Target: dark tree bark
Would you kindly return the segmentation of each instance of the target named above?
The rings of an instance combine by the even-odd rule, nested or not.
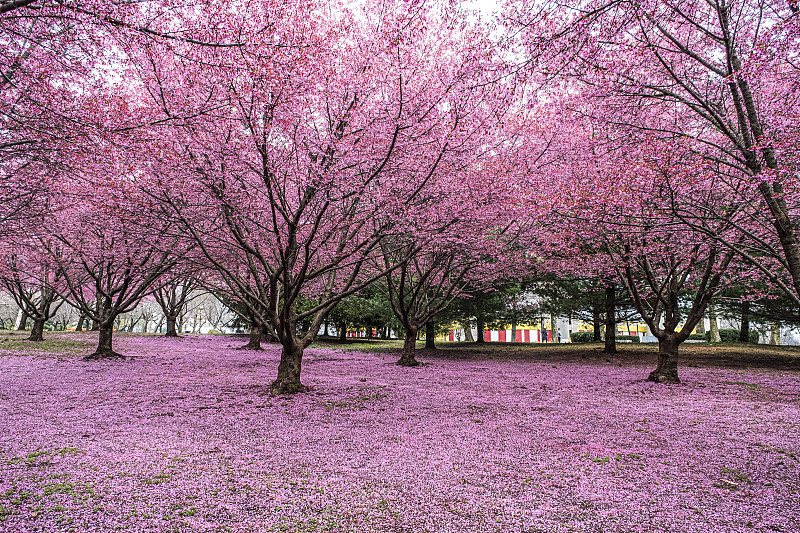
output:
[[[435,343],[435,324],[430,320],[426,325],[426,336],[425,349],[437,349]]]
[[[261,344],[261,340],[264,328],[262,324],[256,320],[254,318],[251,323],[249,339],[247,344],[241,347],[241,349],[252,350],[262,350]]]
[[[605,344],[604,353],[613,354],[617,353],[616,342],[616,332],[617,328],[616,319],[616,293],[614,285],[609,285],[605,290],[605,304],[606,326]]]
[[[292,394],[306,391],[307,387],[303,385],[300,380],[303,349],[298,343],[296,339],[292,338],[284,342],[279,365],[277,378],[273,383],[271,387],[273,393],[280,394]]]
[[[84,314],[80,314],[78,322],[76,326],[76,331],[79,332],[83,331],[84,323],[86,321],[86,317]]]
[[[599,305],[595,304],[592,309],[593,315],[593,342],[601,342],[601,314]]]
[[[346,339],[347,331],[347,325],[343,323],[343,324],[339,325],[339,342],[341,343],[345,343],[347,338]]]
[[[176,328],[177,316],[173,315],[166,315],[166,331],[165,336],[170,337],[178,337],[177,329]]]
[[[481,316],[476,317],[477,327],[477,337],[475,341],[477,343],[485,343],[484,331],[486,327],[484,318]]]
[[[400,358],[396,364],[400,366],[414,367],[419,365],[419,363],[415,358],[416,343],[418,328],[410,327],[406,328],[403,351]]]
[[[36,318],[33,322],[33,326],[30,335],[27,340],[31,341],[40,342],[44,340],[43,335],[45,320],[44,318]]]
[[[660,383],[666,382],[675,383],[680,383],[677,370],[678,360],[678,347],[681,341],[675,333],[669,333],[664,335],[664,339],[659,339],[659,346],[657,368],[649,375],[648,380]]]
[[[95,314],[98,315],[100,314],[101,304],[101,299],[99,295],[98,295],[96,300],[95,309]],[[90,330],[93,331],[97,331],[100,329],[100,325],[98,321],[96,320],[92,320],[92,324]]]
[[[95,352],[85,357],[86,360],[115,359],[122,359],[126,358],[122,354],[118,353],[113,350],[113,327],[116,316],[110,316],[103,320],[99,321],[98,338],[98,345]]]
[[[27,322],[29,318],[28,314],[23,311],[21,319],[17,328],[17,331],[23,331],[27,329]]]
[[[750,341],[749,335],[750,331],[750,311],[751,303],[748,301],[741,301],[741,324],[739,334],[739,342],[745,343],[749,343]]]

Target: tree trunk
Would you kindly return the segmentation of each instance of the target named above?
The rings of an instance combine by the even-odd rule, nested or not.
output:
[[[475,341],[477,343],[484,343],[485,341],[484,333],[485,327],[485,320],[481,316],[476,317],[477,327],[477,337]]]
[[[708,309],[709,323],[709,343],[720,343],[721,339],[719,331],[716,312],[715,308],[713,304],[709,304]]]
[[[239,349],[256,350],[261,350],[261,339],[263,332],[263,325],[257,321],[253,321],[251,324],[249,339],[248,343]],[[301,358],[302,356],[302,349],[301,351]],[[298,375],[299,377],[299,370]]]
[[[165,336],[170,337],[179,337],[176,329],[176,324],[177,316],[167,315],[166,318],[166,332]]]
[[[741,325],[739,335],[739,342],[745,343],[749,343],[750,323],[750,301],[743,301],[741,304]]]
[[[407,327],[405,331],[405,337],[403,351],[401,357],[396,364],[402,366],[407,366],[411,367],[419,365],[419,363],[415,358],[416,341],[418,330],[413,328]]]
[[[704,321],[705,323],[705,316],[703,316],[699,321],[695,329],[696,333],[696,334],[703,335],[706,333],[705,326]]]
[[[44,340],[43,335],[45,320],[42,318],[34,319],[32,330],[30,335],[27,340],[32,341],[40,342]]]
[[[665,333],[664,337],[659,339],[658,363],[656,369],[650,373],[648,380],[658,383],[680,383],[677,370],[678,360],[678,348],[679,344],[675,333]]]
[[[781,345],[781,326],[779,322],[773,321],[771,324],[770,338],[769,343],[771,345]]]
[[[99,331],[98,346],[95,352],[85,357],[86,360],[92,360],[118,358],[124,359],[124,356],[114,351],[112,343],[113,337],[113,328],[114,320],[110,319],[99,324]]]
[[[300,381],[303,348],[298,345],[295,338],[293,336],[284,342],[279,365],[277,379],[271,384],[271,392],[274,394],[293,394],[299,392],[304,392],[308,389]]]
[[[435,343],[435,325],[431,320],[426,325],[426,335],[425,348],[430,349],[437,349]]]
[[[101,297],[98,295],[96,299],[95,311],[95,315],[99,315],[100,314],[101,306]],[[100,323],[95,320],[92,321],[91,331],[98,331],[100,328]]]
[[[511,325],[511,337],[510,342],[516,342],[517,321],[516,319],[513,319]]]
[[[17,331],[23,331],[27,329],[27,323],[29,316],[28,314],[23,311],[22,314],[20,321],[17,328]]]
[[[592,309],[593,313],[593,342],[601,342],[602,338],[601,333],[601,329],[600,310],[599,306],[595,304]]]
[[[604,353],[613,354],[617,353],[616,342],[616,333],[617,329],[616,322],[616,292],[614,286],[608,286],[605,291],[605,312],[606,318],[605,333],[605,342]]]
[[[76,331],[79,332],[83,331],[84,323],[86,320],[86,316],[82,314],[79,317],[79,319],[76,327]]]
[[[461,324],[465,334],[465,341],[470,342],[475,342],[475,338],[473,337],[471,329],[471,324],[468,322]]]

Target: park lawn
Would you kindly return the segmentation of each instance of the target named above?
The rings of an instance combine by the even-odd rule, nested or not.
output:
[[[658,385],[643,381],[655,364],[654,346],[621,345],[619,355],[605,356],[597,345],[474,345],[442,343],[442,351],[420,351],[421,368],[397,368],[398,344],[354,342],[342,347],[322,341],[305,353],[303,376],[312,391],[290,397],[270,396],[266,387],[276,374],[279,351],[273,344],[261,352],[237,350],[245,339],[220,336],[161,337],[116,335],[118,350],[131,357],[125,361],[87,362],[75,356],[91,352],[94,333],[50,334],[55,342],[84,344],[55,358],[50,351],[31,351],[0,345],[0,531],[81,532],[85,531],[382,532],[657,532],[800,531],[800,361],[796,348],[684,345],[680,385]]]
[[[44,341],[38,342],[33,342],[26,340],[31,331],[0,330],[0,353],[7,355],[61,356],[65,357],[85,355],[97,339],[89,334],[57,332],[44,331]]]

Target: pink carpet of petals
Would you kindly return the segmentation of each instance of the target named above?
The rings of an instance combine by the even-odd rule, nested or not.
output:
[[[242,341],[226,337],[119,338],[118,350],[134,357],[123,362],[85,362],[75,357],[0,355],[0,532],[188,531],[293,532],[666,532],[800,531],[800,374],[791,370],[682,367],[683,385],[665,386],[643,381],[653,364],[607,362],[595,356],[556,361],[471,357],[425,357],[430,365],[413,369],[394,367],[397,356],[319,349],[308,349],[303,372],[311,392],[290,397],[267,396],[265,386],[274,378],[279,352],[273,345],[259,353],[236,350]]]

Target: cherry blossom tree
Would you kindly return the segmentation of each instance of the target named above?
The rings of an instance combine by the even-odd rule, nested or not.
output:
[[[175,276],[171,274],[168,280],[159,283],[153,294],[154,297],[161,309],[166,321],[166,331],[165,335],[168,337],[177,337],[176,323],[181,312],[192,298],[200,295],[195,292],[199,285],[199,282],[191,276],[185,275]]]
[[[465,165],[464,154],[487,143],[508,95],[489,83],[492,52],[487,40],[460,14],[450,14],[426,6],[368,4],[360,15],[305,8],[294,26],[283,28],[282,41],[303,42],[303,47],[267,49],[263,43],[277,40],[267,32],[252,32],[246,47],[234,50],[220,48],[180,63],[153,53],[140,58],[141,74],[166,113],[181,108],[188,102],[205,102],[216,111],[170,127],[162,161],[151,166],[152,195],[171,210],[173,219],[216,271],[220,281],[244,303],[257,321],[270,327],[284,348],[273,390],[281,393],[305,390],[299,380],[303,351],[314,339],[326,315],[342,299],[386,274],[386,268],[371,269],[397,229],[395,220],[402,218],[432,178]],[[243,35],[253,22],[243,21]]]
[[[59,301],[58,289],[61,284],[61,272],[54,264],[35,251],[35,243],[28,242],[7,247],[3,254],[0,269],[0,282],[26,317],[33,319],[33,325],[28,341],[43,341],[44,324],[54,316],[63,303],[63,300]]]
[[[800,302],[800,244],[796,215],[798,204],[797,190],[800,76],[798,57],[800,38],[800,15],[795,1],[763,2],[754,0],[688,1],[662,2],[656,1],[579,0],[567,3],[514,4],[509,14],[514,27],[523,22],[528,64],[537,82],[581,96],[581,112],[595,120],[620,127],[642,139],[652,135],[696,154],[700,165],[714,168],[716,189],[725,189],[732,199],[727,210],[709,209],[702,195],[680,195],[671,207],[677,220],[717,241],[721,248],[733,251],[796,303]]]
[[[576,150],[571,160],[571,178],[563,174],[564,192],[553,200],[550,213],[552,234],[563,241],[562,251],[547,258],[550,269],[565,272],[591,272],[596,276],[616,280],[625,287],[635,307],[659,343],[658,364],[648,379],[658,382],[678,382],[677,357],[679,345],[686,340],[701,319],[712,298],[723,285],[735,252],[687,226],[673,213],[672,206],[687,196],[697,202],[701,197],[707,210],[725,210],[730,208],[730,197],[713,186],[715,174],[696,162],[697,156],[690,151],[667,153],[676,146],[654,138],[642,143],[630,137],[623,151],[618,139],[603,146],[598,130],[587,129],[586,142],[583,159]],[[571,131],[571,141],[574,147],[577,143],[574,127]],[[736,230],[729,225],[719,228],[730,233]],[[587,247],[595,249],[595,253],[587,253]]]
[[[86,358],[97,359],[123,357],[113,349],[112,339],[115,320],[119,315],[133,310],[143,297],[160,287],[157,283],[167,271],[173,268],[180,254],[179,241],[170,228],[168,221],[160,220],[144,209],[146,205],[145,198],[123,178],[113,180],[107,175],[108,181],[103,189],[88,195],[86,189],[97,184],[74,183],[69,195],[48,226],[49,232],[38,239],[43,251],[57,268],[63,279],[62,297],[84,315],[98,324],[99,338],[97,350]]]

